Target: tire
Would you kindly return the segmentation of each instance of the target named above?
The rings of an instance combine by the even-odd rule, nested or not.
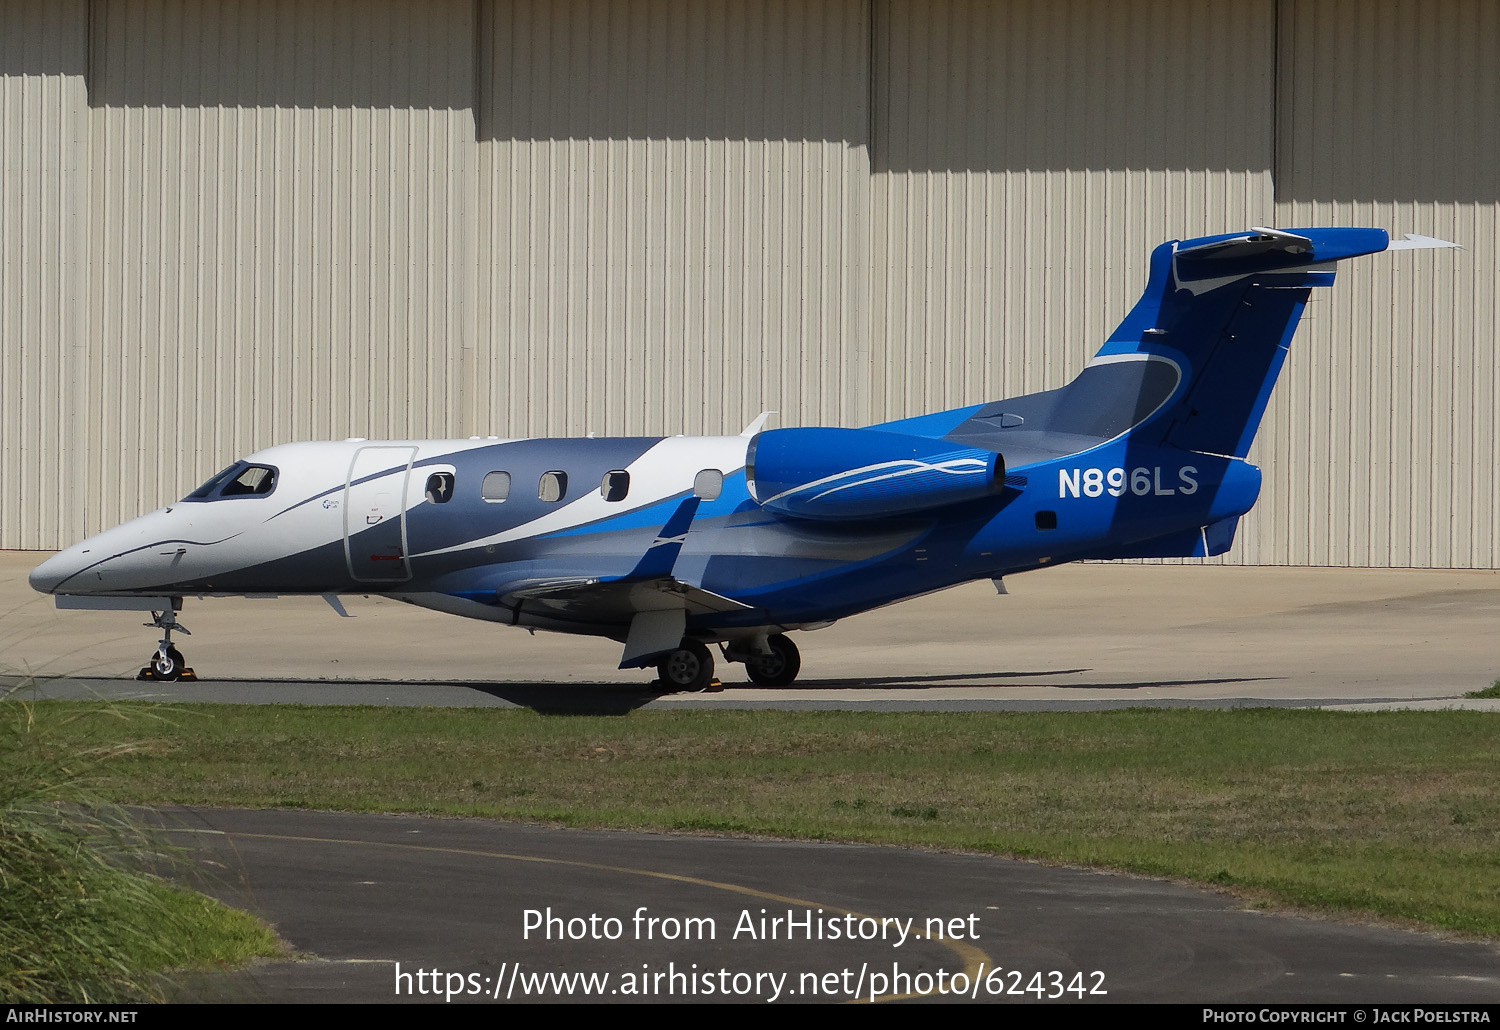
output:
[[[749,678],[757,685],[768,687],[781,687],[790,685],[800,672],[800,652],[794,643],[784,634],[771,634],[766,641],[771,649],[771,654],[753,654],[745,662]]]
[[[713,679],[714,663],[708,648],[696,640],[684,639],[679,649],[668,654],[658,665],[658,673],[662,684],[674,690],[694,692],[707,689]]]
[[[185,668],[185,661],[183,655],[175,648],[168,647],[164,652],[160,650],[154,653],[150,662],[150,667],[155,678],[164,681],[174,681],[180,678]]]

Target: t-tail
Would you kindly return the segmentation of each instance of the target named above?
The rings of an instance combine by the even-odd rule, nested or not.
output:
[[[1246,232],[1164,243],[1154,250],[1144,295],[1078,377],[1060,389],[853,430],[814,427],[756,433],[748,450],[746,476],[751,495],[765,510],[793,519],[855,521],[938,512],[989,520],[975,538],[978,557],[1012,569],[1083,558],[1205,557],[1229,550],[1239,520],[1258,499],[1261,472],[1246,459],[1312,288],[1331,285],[1337,261],[1394,249],[1453,245],[1418,236],[1393,244],[1384,230],[1353,228],[1282,230],[1254,228]]]
[[[1085,373],[1066,389],[1071,395],[1102,390],[1136,396],[1133,422],[1166,400],[1161,387],[1172,380],[1171,405],[1138,429],[1144,442],[1239,458],[1247,456],[1312,288],[1332,285],[1336,261],[1387,250],[1390,238],[1382,229],[1337,228],[1284,231],[1265,229],[1163,244],[1152,253],[1148,285],[1141,299],[1107,341]],[[1081,396],[1063,403],[1087,402]]]
[[[1260,471],[1245,461],[1312,288],[1332,285],[1337,261],[1393,249],[1455,246],[1415,235],[1394,243],[1382,229],[1343,228],[1284,230],[1253,228],[1246,232],[1164,243],[1151,256],[1148,282],[1142,297],[1080,375],[1061,389],[875,427],[888,432],[914,433],[1000,453],[1009,479],[1024,487],[1038,522],[1062,559],[1209,556],[1229,550],[1239,518],[1254,504],[1260,487]]]

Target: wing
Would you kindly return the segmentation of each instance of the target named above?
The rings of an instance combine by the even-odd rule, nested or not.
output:
[[[703,614],[747,610],[750,606],[704,589],[687,584],[668,575],[647,579],[623,577],[608,579],[563,579],[534,581],[509,589],[501,599],[508,605],[520,603],[565,613],[571,616],[603,623],[628,621],[635,613],[677,608],[688,614]]]
[[[503,604],[565,614],[571,619],[606,624],[630,624],[620,668],[643,667],[681,645],[688,616],[750,609],[748,605],[679,580],[671,574],[701,500],[690,496],[679,505],[630,574],[617,577],[541,579],[514,584],[500,597]]]

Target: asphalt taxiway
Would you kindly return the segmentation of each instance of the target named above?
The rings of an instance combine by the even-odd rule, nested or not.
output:
[[[1495,1003],[1500,1000],[1500,954],[1493,945],[1440,940],[1430,935],[1266,913],[1208,891],[1141,878],[964,855],[876,847],[557,829],[469,820],[317,813],[174,809],[163,813],[177,840],[199,850],[204,890],[268,918],[295,949],[316,957],[259,965],[233,976],[188,980],[181,997],[195,1000],[480,1003],[535,1001],[869,1001],[923,994],[950,1000],[1008,1002]]]

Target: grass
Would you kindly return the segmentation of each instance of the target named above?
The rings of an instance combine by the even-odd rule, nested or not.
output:
[[[115,802],[204,804],[427,813],[544,821],[565,825],[747,834],[972,850],[1196,880],[1293,906],[1380,917],[1500,938],[1500,797],[1493,788],[1500,733],[1490,713],[1146,710],[1081,713],[636,712],[627,717],[547,717],[523,710],[180,705],[170,723],[145,720],[149,707],[120,705],[142,731],[110,770],[105,786]],[[86,737],[101,716],[84,714],[69,725]]]
[[[239,965],[256,955],[280,954],[274,935],[254,918],[160,879],[150,870],[169,868],[174,855],[133,815],[103,800],[93,788],[112,764],[129,758],[132,745],[104,741],[140,733],[115,709],[98,706],[60,708],[23,702],[13,693],[0,699],[0,998],[11,1003],[88,1003],[163,1000],[171,987],[165,971]],[[90,724],[81,733],[74,719]]]
[[[1500,698],[1500,680],[1496,680],[1490,687],[1470,692],[1464,695],[1466,698],[1479,699],[1485,699]]]

